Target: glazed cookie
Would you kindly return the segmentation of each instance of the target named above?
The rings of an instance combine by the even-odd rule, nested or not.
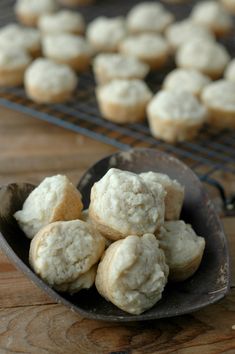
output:
[[[40,30],[45,34],[49,34],[68,33],[77,34],[79,35],[84,33],[85,29],[85,21],[82,15],[78,12],[71,11],[67,10],[62,10],[54,14],[46,14],[40,17],[38,25]]]
[[[198,101],[196,97],[189,92],[185,91],[162,90],[157,93],[147,107],[147,115],[152,135],[168,142],[173,143],[180,141],[189,140],[195,137],[205,121],[207,116],[207,112],[204,106]]]
[[[56,11],[57,9],[57,4],[56,0],[17,0],[15,7],[15,12],[20,22],[25,25],[30,27],[37,26],[38,20],[42,15],[52,13]]]
[[[0,46],[20,47],[27,51],[32,57],[36,57],[40,55],[41,49],[41,45],[40,40],[41,40],[39,31],[35,29],[27,28],[22,27],[16,24],[9,24],[0,29]]]
[[[101,54],[97,55],[93,62],[93,70],[95,74],[96,82],[99,84],[104,84],[109,82],[115,79],[144,79],[147,74],[148,74],[149,70],[149,66],[146,64],[138,60],[137,58],[124,56],[120,54],[104,53],[106,54]]]
[[[149,187],[150,189],[154,189],[156,184],[161,184],[164,189],[166,193],[165,200],[165,220],[177,220],[179,219],[184,199],[184,188],[176,179],[171,179],[168,175],[161,173],[151,172],[141,173],[140,176],[145,182]]]
[[[165,34],[168,41],[172,49],[174,50],[178,48],[183,44],[194,39],[211,40],[213,41],[215,38],[213,34],[205,27],[193,22],[192,20],[187,19],[180,22],[173,23],[173,24],[168,27]]]
[[[209,85],[203,90],[201,98],[203,102],[207,108],[209,112],[209,123],[213,126],[221,128],[235,128],[235,82],[223,80],[219,80]]]
[[[29,98],[38,103],[56,103],[63,102],[69,99],[72,95],[77,85],[78,80],[75,73],[68,65],[58,64],[50,60],[46,59],[39,58],[32,63],[26,71],[24,80],[26,92]]]
[[[226,9],[234,15],[235,13],[235,0],[221,0],[222,3]]]
[[[166,262],[169,267],[169,279],[173,281],[181,281],[185,280],[190,277],[196,272],[200,265],[204,251],[205,247],[205,238],[196,235],[190,224],[185,224],[184,221],[180,220],[178,221],[170,221],[166,222],[162,228],[159,236],[159,240],[160,246],[164,251],[166,258]]]
[[[160,4],[156,2],[144,2],[138,4],[132,8],[128,14],[127,19],[127,25],[129,32],[134,34],[139,33],[144,33],[148,32],[153,33],[162,33],[174,20],[174,16],[169,12]]]
[[[225,9],[218,1],[214,1],[208,0],[210,1],[206,1],[200,2],[196,4],[192,11],[191,16],[192,20],[200,25],[206,26],[208,28],[218,36],[222,36],[228,34],[232,30],[233,26],[233,21],[231,16]]]
[[[165,206],[164,202],[165,194],[164,188],[160,184],[155,186],[155,190],[150,190],[141,177],[133,173],[112,168],[103,177],[103,178],[94,184],[91,190],[91,200],[89,208],[89,216],[97,229],[107,238],[111,240],[118,240],[132,234],[141,236],[145,233],[154,233],[164,223]]]
[[[20,227],[24,232],[28,238],[33,238],[42,227],[53,222],[62,220],[62,221],[78,219],[80,217],[83,206],[80,193],[79,192],[66,176],[57,175],[55,176],[45,178],[29,195],[25,201],[21,210],[17,211],[14,216]]]
[[[31,61],[31,58],[25,50],[19,47],[3,46],[2,48],[0,45],[0,86],[7,87],[18,86],[23,84],[24,73]]]
[[[158,241],[154,235],[150,234],[146,234],[141,237],[135,236],[129,236],[123,240],[116,241],[107,249],[98,267],[95,283],[98,291],[107,301],[111,301],[115,305],[126,312],[137,315],[140,314],[150,308],[161,299],[164,288],[167,282],[168,272],[168,266],[166,265],[164,253],[159,247]]]
[[[142,34],[138,36],[132,36],[128,37],[121,42],[119,47],[120,51],[123,55],[133,56],[137,58],[150,66],[151,69],[158,69],[162,67],[166,64],[169,57],[170,49],[168,44],[165,39],[161,36],[156,34]]]
[[[126,26],[125,21],[123,17],[107,18],[109,17],[98,17],[88,25],[87,32],[87,37],[89,42],[93,48],[97,52],[117,52],[119,43],[126,37]]]
[[[144,81],[138,80],[125,80],[117,79],[97,88],[96,95],[100,110],[103,117],[114,122],[119,123],[131,123],[138,122],[144,120],[146,113],[146,107],[152,96],[151,92],[147,86]]]
[[[224,74],[226,80],[230,81],[235,82],[235,59],[233,59],[228,65],[225,72],[225,76]]]
[[[93,229],[91,225],[80,220],[74,220],[72,221],[60,221],[52,223],[42,228],[35,236],[30,245],[29,260],[32,267],[37,274],[51,286],[58,290],[63,291],[75,292],[84,288],[88,288],[92,286],[95,278],[95,268],[92,268],[100,259],[104,251],[105,243],[104,239],[97,231]]]
[[[209,84],[212,80],[207,76],[196,70],[192,69],[175,69],[166,76],[163,82],[163,85],[164,89],[175,90],[179,90],[188,91],[195,95],[195,96],[199,97],[201,92],[205,86]]]
[[[176,54],[176,62],[179,67],[190,69],[194,69],[198,70],[207,75],[213,79],[216,79],[223,75],[224,70],[230,59],[230,57],[225,47],[218,43],[206,40],[193,40],[186,43],[180,47]]]
[[[43,54],[48,58],[53,60],[58,63],[65,64],[69,66],[73,69],[80,72],[87,70],[89,66],[92,52],[92,50],[90,46],[83,37],[70,34],[61,34],[44,36],[42,44],[43,50]]]

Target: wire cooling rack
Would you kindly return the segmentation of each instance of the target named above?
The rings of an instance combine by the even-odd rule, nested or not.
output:
[[[74,131],[92,138],[114,146],[119,149],[126,150],[132,147],[151,147],[168,152],[185,161],[199,176],[202,180],[214,185],[218,189],[227,209],[232,209],[235,202],[235,198],[226,196],[224,187],[219,181],[217,172],[225,174],[234,182],[235,172],[235,132],[231,130],[218,131],[210,127],[204,127],[197,138],[193,141],[180,143],[176,145],[172,145],[152,137],[149,130],[147,123],[135,124],[131,124],[123,126],[104,120],[101,116],[98,109],[94,93],[95,85],[94,78],[91,71],[81,75],[77,91],[72,101],[66,104],[44,105],[38,105],[27,99],[23,88],[0,89],[0,104],[6,107],[23,112],[32,116],[40,119]],[[88,21],[99,15],[115,16],[120,15],[124,15],[138,1],[130,0],[115,1],[109,0],[100,0],[94,5],[79,9]],[[14,0],[0,0],[0,27],[15,20],[13,10]],[[181,20],[188,15],[192,7],[196,1],[190,1],[183,5],[168,5],[169,9],[175,14],[177,20]],[[173,68],[173,63],[171,68],[167,67],[166,71],[151,73],[147,79],[147,83],[154,92],[158,90],[166,73]],[[235,57],[235,38],[234,34],[223,40],[231,55]]]

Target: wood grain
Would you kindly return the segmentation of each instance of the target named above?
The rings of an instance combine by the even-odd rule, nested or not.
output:
[[[227,297],[218,303],[207,307],[193,314],[171,319],[139,323],[117,324],[87,320],[58,304],[53,304],[49,298],[10,263],[4,254],[0,252],[0,354],[14,354],[18,353],[31,354],[107,354],[116,353],[123,354],[160,353],[189,354],[200,353],[204,354],[235,353],[235,332],[232,328],[235,324],[235,288],[231,292]],[[0,184],[16,181],[25,181],[37,183],[46,176],[58,173],[66,173],[76,183],[87,168],[93,163],[104,156],[116,150],[114,148],[26,116],[0,108]],[[226,233],[228,235],[231,255],[235,254],[235,218],[225,218],[223,221]],[[235,286],[235,257],[231,257],[233,274],[232,285]]]

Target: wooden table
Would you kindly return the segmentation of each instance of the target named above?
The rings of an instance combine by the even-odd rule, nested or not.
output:
[[[139,353],[159,353],[190,354],[194,353],[209,354],[224,353],[235,354],[235,277],[233,276],[231,292],[225,299],[219,302],[193,314],[170,319],[139,323],[115,324],[96,321],[86,319],[55,303],[32,283],[10,263],[4,254],[0,252],[0,354],[18,353],[37,354],[72,354]],[[100,158],[116,150],[114,148],[21,114],[0,108],[0,184],[18,181],[38,182],[46,176],[61,173],[67,174],[75,184],[89,166]],[[229,240],[231,256],[235,253],[235,218],[223,218],[224,227]],[[232,260],[232,270],[235,274],[235,256]]]

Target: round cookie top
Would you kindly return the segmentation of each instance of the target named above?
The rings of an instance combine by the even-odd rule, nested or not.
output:
[[[144,78],[149,71],[149,67],[147,64],[143,63],[134,57],[129,57],[118,54],[105,53],[97,55],[93,62],[95,71],[104,71],[106,75],[110,78],[124,78],[122,79],[131,78]]]
[[[0,69],[3,70],[7,70],[18,69],[26,67],[31,61],[31,57],[28,54],[24,49],[20,47],[4,46],[0,46]]]
[[[188,91],[197,96],[201,93],[202,89],[211,82],[211,79],[205,75],[204,75],[200,72],[194,69],[175,69],[166,76],[163,82],[163,85],[164,89],[179,90]]]
[[[133,105],[137,105],[141,102],[145,103],[151,99],[152,95],[151,91],[147,86],[145,82],[141,80],[134,80],[116,79],[98,88],[98,94],[100,99],[115,104],[119,104],[128,106]]]
[[[30,262],[36,272],[49,284],[54,286],[75,281],[80,276],[87,272],[100,258],[104,250],[105,244],[105,240],[97,231],[93,229],[91,225],[80,220],[74,220],[72,221],[60,221],[49,224],[40,230],[34,238],[30,247]]]
[[[96,284],[98,291],[117,306],[127,312],[133,314],[139,314],[150,308],[162,297],[162,293],[167,282],[169,269],[165,261],[164,252],[160,249],[156,237],[152,234],[145,234],[141,237],[135,236],[129,236],[123,240],[120,240],[112,244],[105,253],[103,260],[99,264],[97,273]]]
[[[166,90],[162,90],[157,93],[149,104],[147,110],[149,115],[154,116],[161,120],[170,121],[174,122],[175,121],[183,122],[188,125],[201,122],[205,120],[207,113],[206,109],[197,99],[194,95],[189,92],[185,91]]]
[[[38,25],[40,30],[45,33],[51,34],[64,33],[68,32],[69,33],[83,33],[85,29],[85,22],[83,17],[80,13],[72,11],[66,10],[62,10],[54,14],[46,14],[40,17]]]
[[[35,48],[40,48],[40,34],[38,30],[30,28],[27,28],[20,26],[16,24],[8,24],[8,25],[0,29],[0,45],[21,47],[29,51]]]
[[[154,190],[154,192],[149,189],[140,176],[133,173],[112,168],[103,176],[103,178],[94,184],[91,191],[91,201],[89,209],[89,215],[98,217],[99,221],[105,225],[122,234],[122,238],[132,234],[138,235],[142,235],[149,232],[154,233],[157,228],[163,224],[165,209],[164,202],[165,192],[163,187],[159,184]]]
[[[95,46],[103,48],[105,50],[112,50],[110,51],[116,50],[118,45],[122,39],[126,36],[127,31],[126,30],[126,26],[124,18],[120,17],[110,18],[102,16],[103,17],[98,17],[89,24],[87,30],[87,37],[89,42]]]
[[[17,0],[15,7],[15,10],[22,13],[27,14],[32,14],[39,15],[47,13],[51,13],[56,11],[58,6],[57,7],[57,2],[54,0]]]
[[[173,48],[177,48],[181,45],[196,38],[196,39],[200,39],[213,40],[214,36],[207,28],[200,25],[196,23],[189,19],[187,19],[180,22],[178,22],[174,23],[167,28],[166,33],[166,37],[170,44]]]
[[[132,8],[128,14],[127,19],[127,26],[129,31],[134,33],[149,32],[163,32],[167,26],[173,22],[174,16],[169,12],[160,4],[156,2],[145,2],[136,5]]]
[[[231,16],[225,9],[218,1],[214,1],[208,0],[210,1],[204,1],[197,4],[195,6],[192,11],[191,16],[192,20],[197,23],[205,26],[216,32],[222,30],[227,30],[233,27],[233,21]]]
[[[223,80],[219,80],[217,81],[212,83],[206,87],[204,89],[202,93],[202,99],[205,104],[210,107],[213,108],[225,111],[231,112],[235,112],[235,83],[230,81]]]
[[[224,75],[227,80],[235,82],[235,59],[233,59],[229,64],[226,69],[225,74],[226,75]]]
[[[26,71],[25,76],[25,81],[28,86],[40,88],[42,90],[49,91],[52,93],[59,93],[62,91],[72,90],[76,87],[77,83],[77,77],[75,73],[67,65],[59,64],[47,59],[40,58],[35,60]]]
[[[137,36],[132,36],[128,37],[121,42],[120,47],[120,51],[124,53],[138,57],[142,57],[153,58],[158,57],[164,55],[169,52],[169,46],[165,39],[161,36],[156,34],[141,34]]]
[[[87,42],[84,37],[78,36],[72,34],[66,33],[63,33],[55,35],[48,35],[43,38],[43,52],[45,56],[64,59],[68,59],[75,58],[82,55],[87,56],[91,56],[92,50],[90,46]]]
[[[193,40],[186,43],[180,47],[176,54],[176,59],[177,65],[187,68],[194,68],[200,71],[223,71],[225,67],[228,63],[230,59],[230,57],[225,47],[218,43],[212,41],[204,40]]]

